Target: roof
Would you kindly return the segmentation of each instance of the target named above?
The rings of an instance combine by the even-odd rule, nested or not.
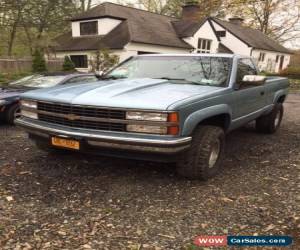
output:
[[[197,22],[186,20],[177,20],[172,22],[172,23],[177,34],[180,38],[189,37],[193,36],[200,28],[202,25],[207,19],[204,19],[203,21]]]
[[[243,26],[226,21],[221,20],[216,18],[210,18],[214,21],[228,31],[237,37],[246,44],[250,47],[252,47],[256,49],[260,49],[264,50],[273,51],[292,54],[292,52],[274,40],[269,37],[265,34],[258,30]]]
[[[225,53],[234,54],[234,52],[222,43],[220,41],[218,48],[218,52],[221,53]]]
[[[58,45],[56,49],[58,51],[93,50],[104,47],[115,49],[122,49],[128,42],[133,42],[164,46],[188,49],[192,49],[192,46],[182,40],[177,34],[172,22],[178,20],[175,18],[125,6],[115,4],[106,2],[95,7],[71,19],[73,21],[86,20],[91,19],[108,17],[118,19],[123,21],[112,31],[104,36],[92,36],[73,38],[70,34],[66,34],[58,38],[56,41]]]

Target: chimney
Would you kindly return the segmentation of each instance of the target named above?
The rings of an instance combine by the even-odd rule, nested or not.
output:
[[[185,5],[182,8],[182,20],[187,21],[200,21],[201,15],[200,11],[200,7],[198,1],[194,0],[195,1],[192,0],[188,1],[187,1]]]
[[[243,18],[237,17],[231,17],[233,18],[229,18],[229,22],[233,24],[240,25],[241,26],[243,24],[244,20]]]

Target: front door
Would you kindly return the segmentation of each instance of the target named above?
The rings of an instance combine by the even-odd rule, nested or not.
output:
[[[245,75],[257,75],[257,71],[253,63],[250,59],[240,59],[238,65],[238,70],[237,74],[235,90],[234,94],[235,104],[232,106],[234,107],[233,114],[233,120],[238,121],[244,121],[248,119],[251,120],[254,115],[266,106],[266,97],[264,97],[265,93],[265,84],[257,85],[242,84],[242,81]]]

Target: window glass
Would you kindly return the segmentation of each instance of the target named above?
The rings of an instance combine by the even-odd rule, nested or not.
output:
[[[24,86],[22,87],[41,88],[52,87],[59,84],[65,77],[64,75],[50,76],[36,75],[36,76],[28,78],[26,78],[22,80],[10,83],[9,85],[13,87],[18,87]]]
[[[210,52],[211,48],[211,42],[213,41],[206,39],[201,39],[201,37],[198,41],[198,46],[197,53],[210,53],[211,51]]]
[[[87,68],[88,66],[87,55],[71,55],[70,57],[74,64],[76,68]]]
[[[169,83],[202,85],[222,87],[227,86],[228,81],[231,68],[232,59],[223,57],[191,56],[182,56],[178,57],[174,56],[162,56],[158,57],[154,56],[139,56],[128,61],[120,65],[105,76],[107,77],[122,78],[131,78],[129,79],[140,78],[165,79],[171,79]]]
[[[93,21],[91,22],[81,22],[80,25],[80,35],[97,35],[98,33],[98,21]]]
[[[257,75],[257,71],[253,63],[250,59],[240,59],[238,65],[237,80],[237,84],[241,84],[243,79],[245,75]]]

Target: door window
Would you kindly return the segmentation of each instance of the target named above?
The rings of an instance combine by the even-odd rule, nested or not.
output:
[[[249,75],[257,75],[257,70],[255,66],[251,60],[249,59],[240,59],[238,63],[237,77],[236,82],[238,85],[245,85],[244,83],[242,84],[242,79],[243,81],[244,76]],[[249,87],[248,85],[247,87]]]

